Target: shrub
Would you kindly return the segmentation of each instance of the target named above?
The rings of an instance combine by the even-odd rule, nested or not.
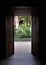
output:
[[[20,25],[18,29],[16,29],[17,32],[15,33],[20,34],[20,38],[30,38],[31,36],[30,27],[32,26],[28,23],[23,23],[25,24]]]

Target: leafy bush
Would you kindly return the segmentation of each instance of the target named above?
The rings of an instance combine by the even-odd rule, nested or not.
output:
[[[20,25],[18,29],[16,29],[16,34],[20,34],[20,38],[30,38],[31,37],[30,33],[31,35],[30,29],[31,25],[29,23],[25,23],[21,25]]]

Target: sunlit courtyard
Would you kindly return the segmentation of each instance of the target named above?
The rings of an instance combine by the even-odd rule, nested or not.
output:
[[[32,23],[31,25],[32,20],[31,16],[14,16],[14,53],[17,54],[24,54],[31,53],[31,38],[32,32],[31,31]]]
[[[14,16],[14,41],[30,41],[31,39],[31,22],[30,24],[31,18],[30,20],[31,16]]]

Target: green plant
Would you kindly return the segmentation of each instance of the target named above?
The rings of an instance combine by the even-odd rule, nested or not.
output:
[[[30,33],[31,35],[30,29],[31,25],[29,23],[25,23],[21,25],[20,25],[18,29],[16,29],[18,35],[19,34],[20,34],[20,38],[30,38],[31,37]]]

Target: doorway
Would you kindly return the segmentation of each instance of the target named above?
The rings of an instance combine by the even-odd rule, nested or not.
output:
[[[14,53],[17,54],[31,54],[31,46],[32,40],[31,42],[32,36],[32,29],[31,31],[32,27],[32,16],[28,16],[30,15],[26,16],[14,16]]]
[[[12,8],[13,11],[12,12],[13,12],[13,15],[12,14],[10,14],[8,16],[6,16],[6,57],[11,55],[14,54],[14,48],[15,48],[15,50],[16,50],[16,47],[14,47],[14,38],[13,38],[14,36],[13,35],[14,33],[13,32],[15,31],[13,29],[14,29],[14,16],[32,16],[32,19],[30,18],[32,20],[32,22],[30,22],[32,26],[31,27],[32,27],[31,30],[32,31],[31,36],[32,38],[31,39],[32,42],[31,42],[31,45],[30,45],[31,51],[30,54],[32,53],[33,55],[38,55],[38,50],[39,50],[39,15],[38,15],[38,11],[37,11],[38,9],[37,8],[32,8],[32,7],[14,7]],[[23,41],[24,40],[25,43],[25,39],[23,39],[21,38],[21,39],[17,39],[15,38],[15,40],[19,40],[19,43],[22,40]],[[22,47],[22,46],[19,46]],[[16,31],[15,32],[16,33]],[[24,49],[25,49],[26,47]],[[15,52],[16,53],[16,51]],[[11,10],[10,10],[11,11]],[[18,24],[17,25],[18,25]],[[16,30],[16,29],[15,29]],[[29,30],[29,29],[28,30]],[[26,32],[27,33],[27,32]],[[25,36],[25,35],[24,35]],[[27,39],[26,39],[27,40]],[[29,39],[30,40],[30,39]],[[17,43],[16,43],[17,44]],[[28,44],[28,43],[27,43]],[[15,45],[16,46],[16,45]]]

